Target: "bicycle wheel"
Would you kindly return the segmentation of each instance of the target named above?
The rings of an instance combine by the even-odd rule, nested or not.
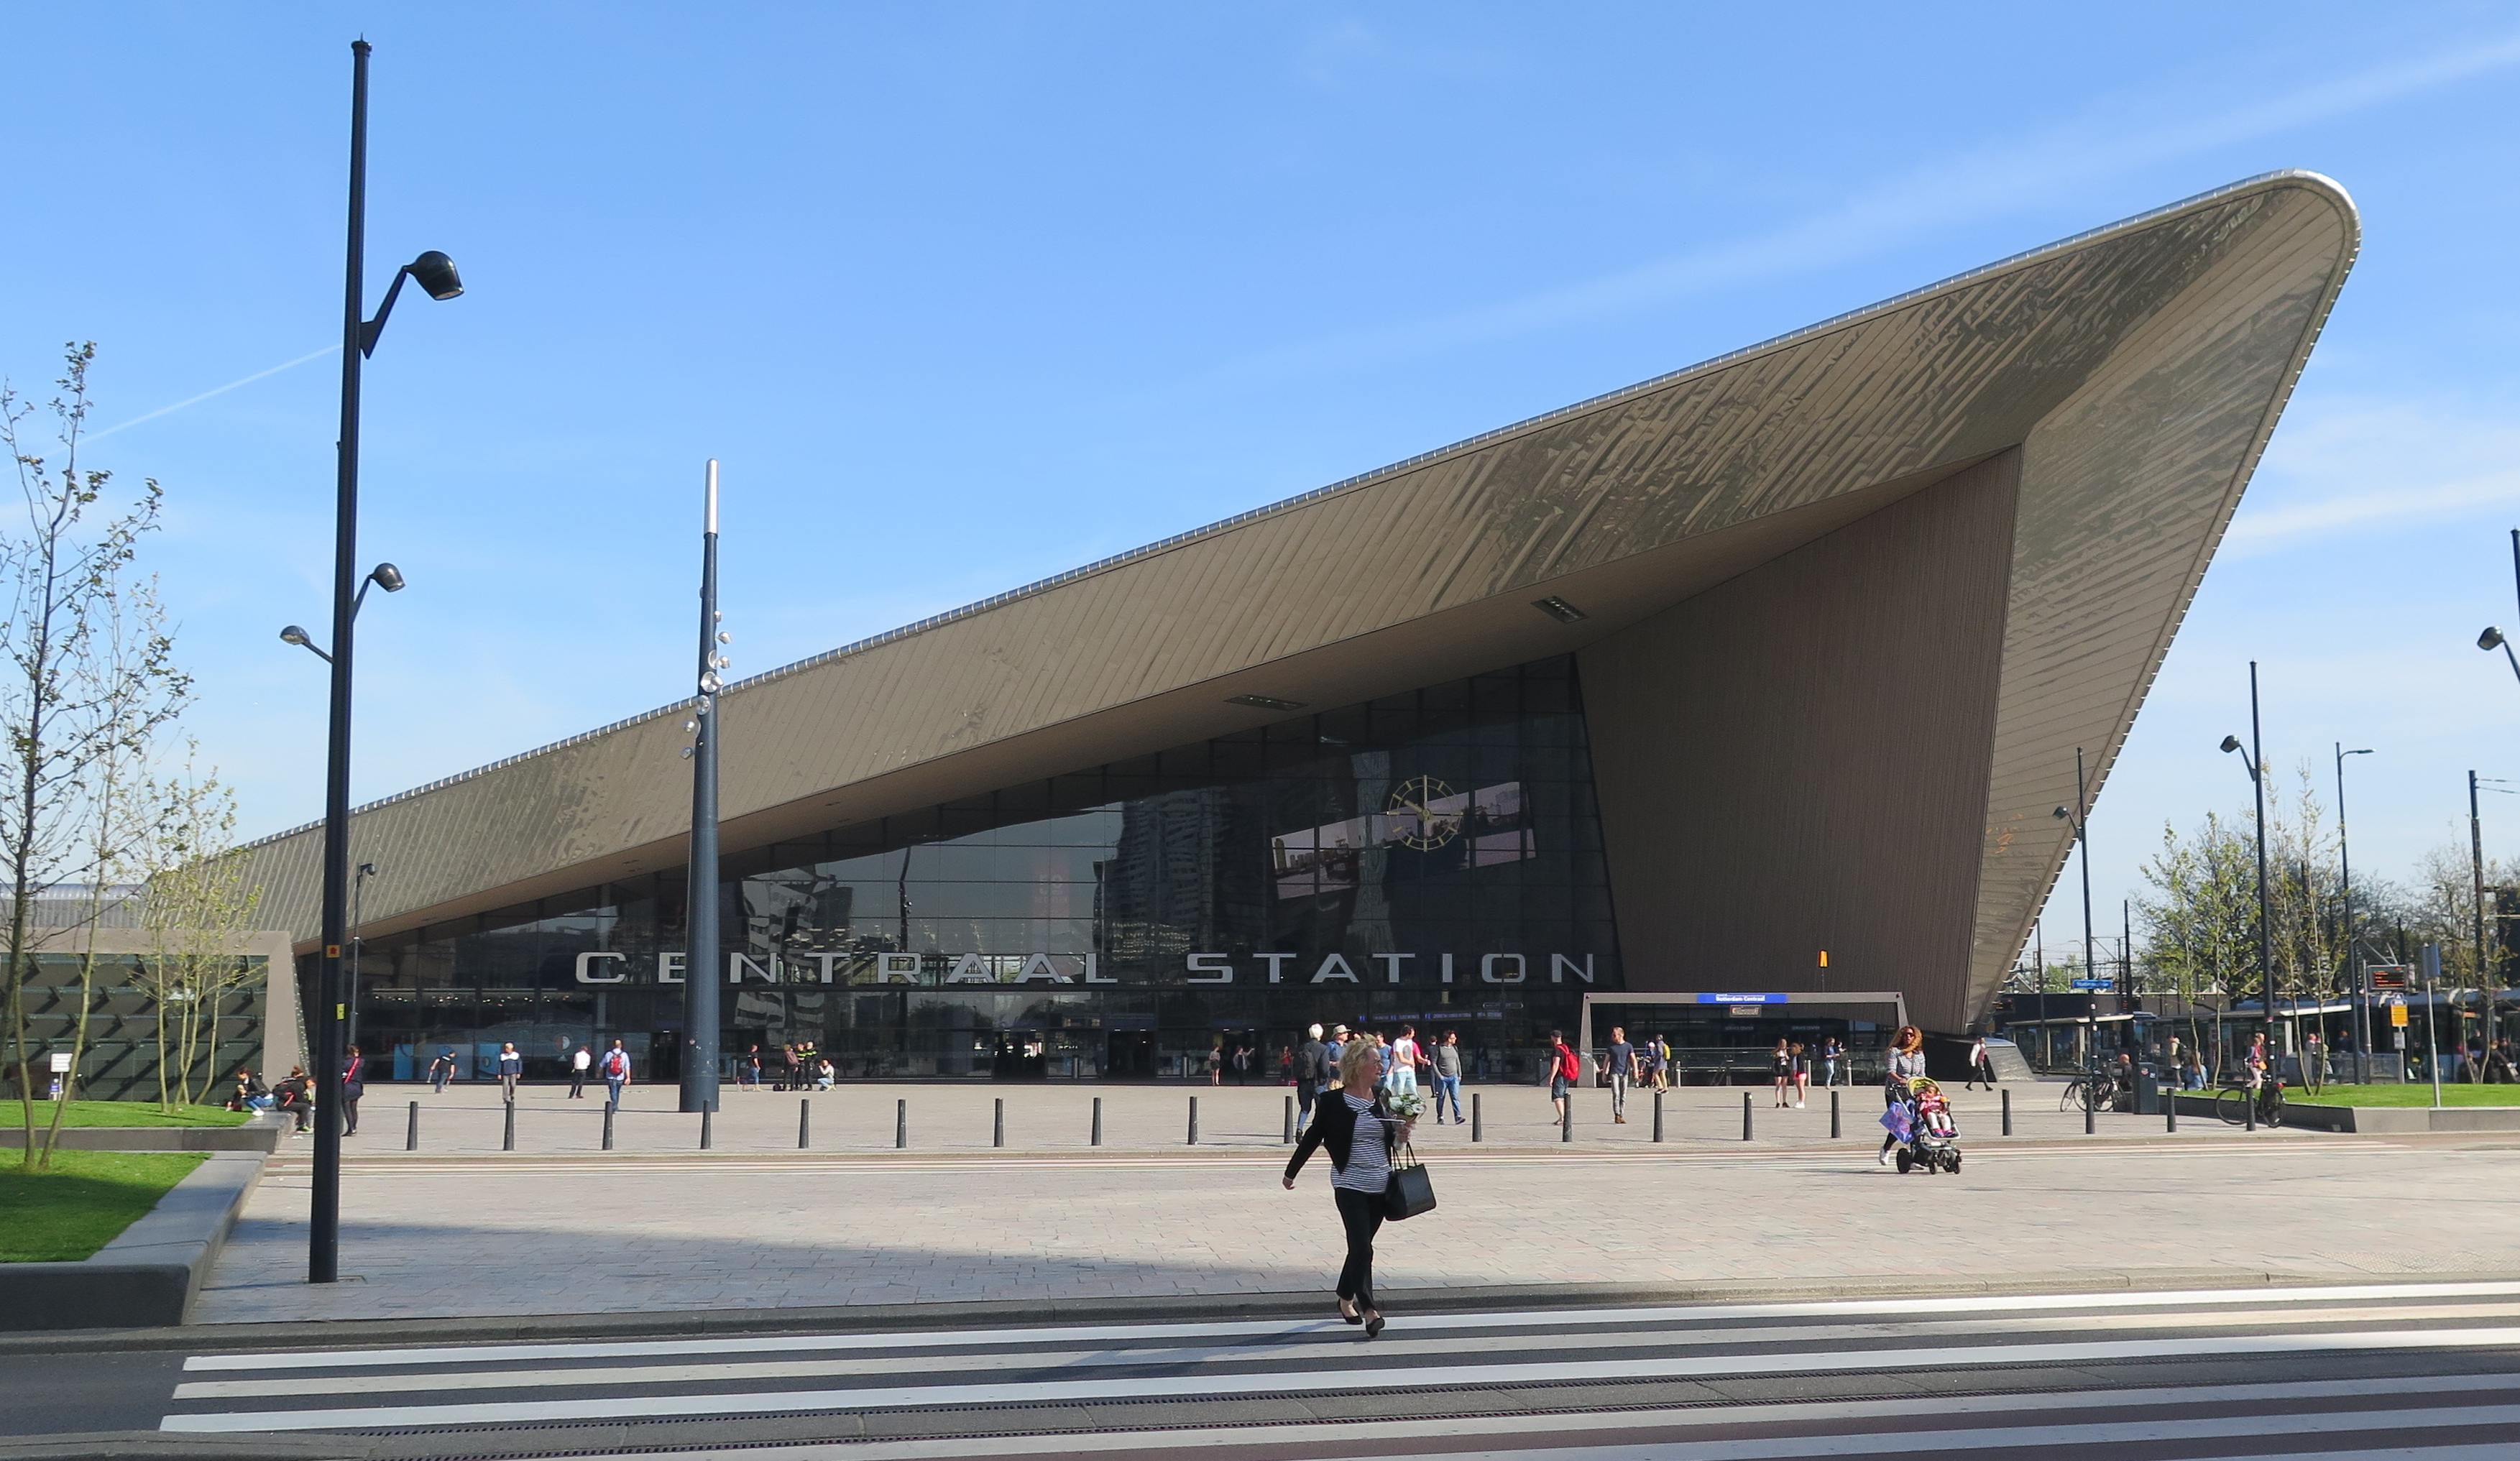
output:
[[[2259,1117],[2260,1125],[2271,1128],[2279,1128],[2282,1124],[2284,1109],[2282,1092],[2278,1089],[2270,1093],[2267,1099],[2262,1105]]]
[[[2085,1099],[2087,1091],[2087,1082],[2077,1079],[2069,1083],[2060,1097],[2059,1110],[2063,1113],[2077,1109],[2079,1103]]]
[[[2244,1087],[2232,1087],[2219,1092],[2215,1098],[2215,1112],[2226,1124],[2239,1126],[2247,1123],[2250,1094]]]

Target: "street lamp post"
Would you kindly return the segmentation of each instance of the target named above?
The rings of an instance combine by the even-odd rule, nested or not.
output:
[[[719,990],[726,964],[720,955],[717,765],[720,673],[728,664],[719,647],[730,639],[720,628],[717,603],[718,465],[713,458],[705,467],[699,645],[690,755],[694,761],[693,811],[688,892],[689,929],[685,992],[685,1049],[679,1083],[679,1109],[687,1114],[714,1110],[719,1096]]]
[[[2275,1030],[2274,992],[2271,948],[2271,910],[2267,877],[2266,814],[2262,769],[2264,765],[2259,701],[2257,661],[2250,661],[2251,730],[2247,770],[2255,793],[2257,900],[2259,907],[2257,937],[2265,1029],[2271,1040]],[[2223,752],[2233,753],[2243,749],[2236,735],[2227,735],[2220,745]]]
[[[358,1041],[359,997],[360,994],[364,881],[379,874],[379,865],[372,862],[362,862],[355,870],[349,935],[350,965],[348,982],[347,1014],[347,1043],[355,1045]]]
[[[2084,750],[2077,747],[2077,803],[2073,810],[2057,807],[2052,816],[2069,822],[2080,853],[2085,935],[2083,963],[2085,983],[2089,984],[2093,977],[2093,936],[2088,829],[2089,797],[2087,788]],[[2096,993],[2087,988],[2083,993],[2087,1002],[2085,1050],[2087,1065],[2096,1064]]]
[[[342,984],[348,863],[349,773],[354,618],[367,585],[355,578],[361,367],[374,346],[405,279],[416,280],[432,299],[447,300],[464,292],[452,260],[432,249],[398,270],[374,321],[364,319],[363,276],[369,44],[362,40],[353,42],[354,67],[349,165],[340,421],[338,448],[337,521],[329,717],[320,957],[316,1005],[318,1115],[310,1211],[309,1280],[325,1284],[338,1280],[344,998]],[[372,571],[367,581],[392,592],[401,588],[401,576],[388,564]],[[306,643],[302,629],[292,642]]]
[[[2486,942],[2478,773],[2471,769],[2468,774],[2472,866],[2472,909],[2478,982],[2483,1005],[2483,1031],[2486,1058],[2490,1060],[2497,1044],[2496,1008],[2500,980],[2494,975],[2492,952]],[[2454,1023],[2453,1032],[2464,1045],[2464,1035]]]
[[[2350,856],[2348,849],[2344,770],[2346,756],[2372,754],[2371,748],[2344,749],[2340,741],[2334,743],[2339,825],[2342,915],[2346,969],[2357,1001],[2357,1044],[2356,1083],[2367,1084],[2369,1077],[2368,1059],[2371,1031],[2368,994],[2365,990],[2353,912]]]

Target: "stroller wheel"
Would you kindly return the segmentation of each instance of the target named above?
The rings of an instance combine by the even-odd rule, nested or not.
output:
[[[1956,1174],[1959,1172],[1961,1164],[1961,1154],[1955,1152],[1950,1155],[1948,1163],[1948,1169],[1952,1173]]]
[[[1895,1159],[1897,1171],[1903,1174],[1909,1173],[1912,1170],[1914,1161],[1912,1153],[1903,1147],[1896,1154]]]

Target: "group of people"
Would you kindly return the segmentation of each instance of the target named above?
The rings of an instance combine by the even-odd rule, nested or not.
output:
[[[308,1134],[316,1105],[316,1083],[303,1066],[292,1066],[288,1076],[275,1085],[267,1085],[257,1072],[243,1066],[236,1071],[226,1108],[235,1111],[276,1111],[293,1117],[292,1135]],[[342,1073],[341,1115],[344,1136],[357,1133],[358,1104],[364,1093],[364,1058],[359,1046],[353,1044],[347,1048]]]
[[[811,1041],[781,1045],[771,1061],[768,1075],[774,1083],[770,1088],[780,1091],[832,1089],[836,1080],[836,1070],[832,1060]],[[737,1081],[740,1088],[758,1089],[763,1086],[765,1075],[763,1052],[758,1044],[752,1044],[737,1062]]]
[[[1780,1038],[1770,1058],[1776,1107],[1800,1109],[1806,1107],[1815,1056],[1807,1044]],[[1838,1038],[1831,1036],[1824,1040],[1818,1056],[1822,1069],[1822,1082],[1824,1087],[1838,1085],[1841,1072],[1852,1073],[1845,1046]]]
[[[1372,1032],[1351,1032],[1345,1025],[1310,1025],[1302,1047],[1282,1051],[1281,1065],[1295,1091],[1299,1129],[1308,1129],[1346,1082],[1346,1064],[1351,1051],[1372,1071],[1369,1088],[1386,1095],[1429,1091],[1438,1125],[1444,1124],[1447,1103],[1454,1123],[1464,1121],[1461,1101],[1462,1064],[1458,1032],[1449,1031],[1432,1046],[1419,1040],[1414,1026],[1406,1025],[1390,1040]]]
[[[1236,1085],[1247,1084],[1253,1074],[1257,1052],[1248,1042],[1238,1042],[1229,1053],[1223,1040],[1217,1040],[1205,1055],[1205,1070],[1208,1085],[1220,1086],[1230,1071]],[[1282,1048],[1281,1057],[1282,1070],[1290,1070],[1293,1057],[1291,1048]]]

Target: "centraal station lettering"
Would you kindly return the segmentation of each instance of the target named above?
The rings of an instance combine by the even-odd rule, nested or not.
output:
[[[788,957],[733,952],[728,955],[727,983],[740,986],[749,979],[771,984],[952,986],[1048,984],[1113,986],[1129,981],[1101,972],[1097,955],[944,955],[887,952],[875,953],[813,952]],[[1388,952],[1362,956],[1383,983],[1425,982],[1447,985],[1470,980],[1469,956]],[[1288,970],[1306,956],[1287,952],[1265,952],[1243,956],[1265,970],[1265,983],[1362,984],[1370,981],[1343,953],[1323,955],[1306,978]],[[1509,952],[1476,955],[1475,979],[1489,985],[1517,985],[1531,981],[1540,956]],[[631,983],[631,956],[622,952],[586,952],[575,955],[575,980],[583,985]],[[1184,958],[1184,984],[1235,984],[1246,967],[1225,952],[1192,952]],[[1547,978],[1554,985],[1572,978],[1589,985],[1595,981],[1594,955],[1547,954]],[[652,972],[654,983],[681,984],[687,979],[687,953],[661,952]]]

